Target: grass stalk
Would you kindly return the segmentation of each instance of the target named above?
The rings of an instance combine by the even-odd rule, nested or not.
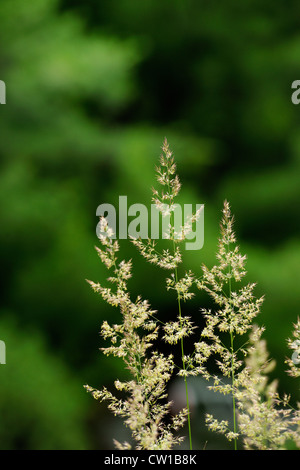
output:
[[[189,400],[188,389],[187,378],[188,377],[184,376],[185,387],[186,399],[186,404],[188,412],[187,418],[188,422],[189,443],[190,449],[191,451],[192,449],[192,441],[191,424],[190,413]],[[181,350],[182,366],[184,371],[186,370],[184,349],[183,338],[181,338],[180,341],[181,346]],[[178,308],[179,314],[179,319],[181,325],[182,323],[181,302],[180,295],[181,294],[177,293]],[[178,281],[178,275],[177,268],[175,268],[175,278],[176,284]],[[175,242],[174,245],[175,247]],[[175,253],[175,248],[174,251]]]

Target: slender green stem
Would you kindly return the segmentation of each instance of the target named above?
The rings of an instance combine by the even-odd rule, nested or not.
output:
[[[189,402],[188,389],[187,378],[184,374],[185,389],[186,397],[186,403],[188,414],[187,421],[188,419],[188,424],[189,442],[190,450],[192,450],[192,439],[191,426],[190,411]],[[175,256],[176,251],[176,247],[175,243],[174,234],[175,227],[174,226],[174,214],[171,210],[170,223],[172,232],[171,239],[173,243],[173,252]],[[182,367],[185,372],[186,370],[184,350],[183,338],[180,339],[181,347]],[[180,295],[177,291],[177,297],[179,317],[180,327],[182,324],[181,302]],[[171,207],[173,204],[173,196],[171,190],[170,184],[168,182],[169,200],[169,206]],[[174,271],[175,281],[177,285],[178,279],[178,274],[177,267],[175,267]],[[169,172],[169,165],[168,170]]]
[[[232,390],[232,394],[233,416],[233,428],[235,434],[237,432],[236,415],[235,391],[234,389],[235,385],[234,361],[234,336],[231,330],[230,334],[231,348],[231,370]],[[231,265],[229,262],[229,299],[231,305]],[[234,441],[234,449],[237,450],[237,440],[235,436]]]
[[[233,342],[234,338],[232,332],[230,333],[231,341],[231,368],[232,388],[232,393],[233,413],[233,423],[234,433],[238,432],[237,431],[236,418],[236,412],[235,393],[234,389],[235,385],[235,381],[234,366],[234,353]],[[238,439],[234,438],[234,449],[237,450],[237,440]]]
[[[188,389],[187,378],[188,377],[184,376],[185,387],[186,397],[186,401],[188,413],[188,424],[189,440],[190,450],[192,450],[192,441],[191,426],[190,413],[189,402]],[[185,361],[183,339],[182,337],[180,341],[181,342],[181,346],[182,366],[184,371],[186,370]],[[182,322],[181,305],[180,296],[178,292],[177,294],[178,308],[179,313],[179,317],[180,325]],[[176,284],[178,281],[178,275],[177,268],[175,268],[175,278]],[[174,251],[175,253],[175,248]]]

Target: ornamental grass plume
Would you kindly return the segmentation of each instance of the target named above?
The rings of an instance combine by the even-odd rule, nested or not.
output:
[[[182,261],[182,253],[179,245],[185,240],[192,229],[193,223],[199,219],[203,207],[199,209],[184,221],[179,227],[175,225],[175,211],[177,206],[175,200],[179,193],[181,186],[179,178],[176,172],[176,165],[173,154],[166,139],[165,138],[162,148],[162,153],[160,159],[160,165],[156,168],[157,180],[161,187],[160,192],[156,189],[152,188],[153,195],[152,200],[160,213],[169,219],[168,230],[162,237],[170,241],[170,247],[159,252],[154,241],[150,239],[146,242],[140,239],[133,239],[132,242],[139,250],[142,256],[149,262],[167,270],[171,271],[171,275],[166,280],[166,286],[167,290],[174,290],[176,294],[178,314],[176,319],[163,324],[164,335],[163,337],[164,341],[171,345],[180,344],[181,358],[181,363],[178,374],[184,378],[185,387],[189,439],[190,450],[192,450],[192,441],[190,411],[187,378],[189,374],[187,370],[191,360],[189,356],[185,355],[184,348],[184,339],[190,336],[193,332],[195,328],[189,316],[183,316],[182,311],[182,302],[192,298],[194,294],[190,290],[194,283],[194,276],[190,269],[180,278],[178,269],[179,265]]]
[[[220,421],[210,414],[206,416],[206,422],[210,430],[224,434],[229,441],[234,441],[234,448],[237,449],[239,439],[245,449],[272,450],[286,448],[288,442],[292,441],[294,445],[299,446],[300,437],[299,433],[300,423],[299,411],[292,409],[289,405],[289,397],[280,398],[277,389],[277,381],[268,382],[268,374],[275,368],[275,362],[269,359],[265,340],[261,339],[265,328],[253,325],[254,320],[260,312],[263,297],[258,298],[254,296],[255,283],[241,284],[246,274],[245,264],[246,256],[241,254],[237,245],[229,203],[225,200],[217,257],[218,263],[210,270],[203,265],[203,277],[196,281],[198,288],[207,292],[219,308],[215,311],[202,309],[205,322],[200,341],[195,344],[195,361],[197,365],[197,372],[213,384],[207,388],[232,397],[232,425],[224,420]],[[208,359],[214,357],[220,374],[212,374],[207,367]],[[298,376],[299,371],[292,362],[288,360],[291,375]],[[299,338],[299,321],[294,332],[295,338]],[[295,347],[295,342],[289,341],[289,347]]]
[[[289,401],[290,397],[286,396],[282,399],[279,396],[277,389],[277,380],[273,380],[270,384],[268,381],[268,375],[275,367],[275,361],[270,361],[266,346],[266,341],[261,339],[255,327],[250,335],[249,345],[247,349],[247,353],[246,366],[240,375],[239,385],[239,389],[236,393],[238,412],[239,429],[245,449],[250,450],[275,450],[286,449],[288,443],[293,442],[295,446],[299,446],[299,412],[289,406]]]
[[[94,291],[99,293],[107,303],[120,309],[121,315],[121,323],[111,325],[105,320],[102,325],[101,334],[104,339],[110,341],[110,346],[101,348],[104,354],[122,358],[124,365],[130,372],[131,380],[124,382],[116,380],[114,384],[117,392],[124,392],[127,398],[118,398],[111,392],[104,387],[101,391],[86,384],[85,388],[95,399],[108,402],[108,407],[114,415],[122,417],[126,426],[130,429],[137,450],[156,449],[168,450],[181,441],[182,437],[176,437],[175,433],[184,423],[187,411],[185,409],[175,415],[167,425],[163,420],[169,412],[171,402],[166,402],[166,385],[170,378],[174,367],[172,354],[167,357],[153,349],[153,344],[158,334],[158,327],[156,322],[153,318],[154,311],[150,309],[148,302],[138,297],[134,303],[130,298],[127,282],[131,275],[131,261],[118,261],[117,254],[119,247],[118,242],[112,240],[113,233],[105,218],[101,218],[100,225],[100,238],[103,248],[96,248],[101,260],[108,270],[113,270],[113,275],[107,279],[115,288],[106,287],[88,280]],[[118,449],[130,449],[131,445],[127,442],[121,444],[115,440],[115,444]]]
[[[202,265],[202,276],[198,278],[189,270],[179,276],[179,268],[182,261],[181,243],[187,238],[203,207],[178,226],[175,222],[176,199],[181,187],[173,155],[165,139],[159,164],[156,170],[161,190],[153,189],[153,200],[160,213],[169,220],[168,229],[164,236],[170,247],[159,251],[155,240],[132,239],[132,242],[147,261],[167,271],[166,289],[175,291],[177,310],[177,317],[166,323],[162,322],[146,300],[139,296],[135,301],[131,300],[127,284],[131,276],[131,261],[118,261],[119,245],[105,218],[100,219],[100,240],[102,247],[96,249],[101,260],[112,274],[108,279],[110,287],[89,281],[94,291],[100,293],[105,302],[120,309],[120,323],[111,325],[104,319],[101,329],[102,339],[110,341],[110,345],[101,349],[104,354],[121,358],[130,374],[130,380],[125,382],[115,381],[116,395],[104,387],[101,391],[86,385],[86,389],[98,400],[108,402],[108,408],[117,416],[122,417],[132,436],[137,450],[156,449],[169,450],[182,441],[177,432],[187,420],[190,450],[192,447],[192,438],[187,377],[200,375],[210,382],[208,387],[211,391],[231,396],[232,406],[232,421],[219,420],[210,414],[206,415],[206,424],[210,430],[224,434],[229,441],[233,441],[234,449],[241,445],[246,449],[286,449],[292,441],[293,446],[300,448],[300,411],[293,409],[288,396],[279,397],[277,381],[269,381],[268,375],[275,368],[275,362],[269,359],[266,342],[263,338],[264,327],[258,327],[255,323],[263,302],[263,297],[257,298],[254,293],[255,283],[244,283],[246,256],[240,253],[233,227],[234,222],[228,201],[224,202],[216,265],[211,268]],[[183,304],[195,295],[192,289],[195,285],[213,300],[216,309],[201,309],[204,325],[191,355],[185,355],[184,340],[193,334],[196,328],[189,315],[184,315]],[[171,402],[167,401],[166,387],[175,371],[184,379],[186,396],[186,407],[175,416],[169,416]],[[293,338],[288,340],[288,346],[293,352],[292,358],[286,360],[289,375],[296,378],[300,377],[300,319],[294,326]],[[156,351],[153,343],[158,340],[159,328],[161,332],[160,338],[171,346],[180,348],[182,364],[176,365],[172,354],[166,356]],[[130,449],[132,444],[115,442],[117,449]]]
[[[208,293],[218,307],[215,312],[203,308],[202,313],[205,320],[205,326],[201,333],[201,338],[195,345],[195,361],[197,365],[197,372],[206,379],[213,381],[209,389],[232,397],[233,421],[232,427],[229,426],[227,421],[219,421],[211,415],[207,415],[206,420],[209,429],[225,434],[229,441],[233,440],[235,450],[237,446],[237,441],[239,436],[236,413],[237,409],[236,397],[243,375],[244,357],[247,353],[243,345],[244,336],[251,330],[253,320],[259,313],[263,298],[256,299],[253,292],[255,284],[249,283],[244,286],[240,284],[246,274],[245,265],[246,256],[241,254],[237,245],[229,203],[225,200],[221,224],[221,233],[217,255],[218,264],[209,269],[203,264],[203,275],[201,279],[196,280],[197,287]],[[208,359],[214,356],[220,373],[216,375],[209,372],[207,365]],[[261,334],[262,328],[255,333]],[[227,379],[226,384],[222,377]]]

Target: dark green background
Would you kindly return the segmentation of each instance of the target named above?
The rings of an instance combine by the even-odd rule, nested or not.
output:
[[[95,0],[2,0],[0,4],[0,77],[7,85],[7,104],[0,107],[0,209],[1,293],[0,338],[6,342],[7,364],[0,366],[0,448],[5,449],[86,449],[113,448],[112,438],[122,439],[122,424],[117,420],[111,420],[105,405],[98,405],[82,388],[85,383],[100,387],[124,376],[120,363],[103,357],[98,349],[102,344],[98,334],[103,319],[117,321],[118,313],[104,304],[85,282],[85,278],[102,282],[106,273],[94,250],[97,206],[105,201],[117,205],[119,195],[128,195],[128,203],[150,203],[154,171],[165,135],[175,155],[183,187],[180,202],[205,203],[205,242],[202,251],[186,253],[185,264],[199,274],[202,261],[212,266],[217,243],[218,227],[223,200],[228,198],[236,218],[236,229],[242,251],[248,254],[248,280],[258,282],[257,295],[266,294],[259,322],[265,325],[270,355],[276,359],[281,391],[296,393],[298,385],[285,374],[284,358],[291,355],[285,343],[299,314],[300,230],[300,108],[291,103],[291,83],[300,77],[299,2],[272,1],[138,0]],[[164,288],[164,274],[143,262],[128,241],[123,241],[120,256],[134,259],[134,278],[130,284],[133,295],[142,294],[166,319],[176,315],[174,299]],[[200,320],[199,307],[207,305],[207,300],[199,295],[184,311]],[[194,448],[217,447],[212,434],[207,437],[199,436]],[[194,428],[204,417],[198,415]]]

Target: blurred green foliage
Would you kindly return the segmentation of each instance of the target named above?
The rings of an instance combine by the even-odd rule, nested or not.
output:
[[[0,446],[1,450],[14,449],[34,449],[38,450],[55,449],[87,449],[89,445],[85,431],[87,408],[84,392],[80,388],[80,383],[68,372],[60,359],[50,356],[40,335],[31,329],[23,329],[9,318],[9,315],[2,311],[0,325],[1,333],[5,340],[8,357],[6,365],[1,374],[0,415]]]
[[[1,324],[0,339],[7,341],[7,365],[0,366],[1,440],[4,448],[38,448],[103,447],[104,437],[93,435],[99,416],[89,397],[81,398],[81,386],[87,382],[96,387],[124,374],[117,363],[104,359],[97,349],[102,345],[97,333],[104,318],[116,319],[118,315],[93,294],[84,280],[102,281],[106,273],[94,251],[97,206],[105,201],[117,205],[119,195],[128,194],[128,203],[150,203],[154,172],[163,139],[166,135],[176,158],[183,186],[180,202],[205,203],[205,244],[200,253],[186,252],[186,266],[199,273],[201,262],[211,265],[214,261],[222,200],[228,198],[236,218],[236,229],[242,249],[248,256],[249,280],[258,282],[257,293],[267,295],[260,320],[264,325],[271,355],[277,360],[282,390],[296,392],[296,384],[285,375],[286,340],[299,313],[300,233],[300,168],[299,109],[291,103],[291,82],[299,77],[300,36],[298,29],[299,4],[294,0],[287,5],[282,1],[206,2],[202,0],[148,0],[142,1],[54,0],[2,0],[0,4],[0,79],[6,82],[8,103],[0,108],[0,207],[1,297],[3,316],[15,318],[15,322]],[[142,294],[165,316],[172,315],[172,295],[165,292],[163,274],[140,260],[135,250],[124,240],[121,255],[134,258],[134,277],[131,284],[133,294]],[[189,311],[197,322],[200,304],[207,301],[201,298],[190,304]],[[77,429],[83,416],[92,416],[90,425]],[[35,332],[32,337],[24,332],[33,327]],[[19,359],[24,354],[26,366]],[[66,404],[67,394],[73,403]]]

